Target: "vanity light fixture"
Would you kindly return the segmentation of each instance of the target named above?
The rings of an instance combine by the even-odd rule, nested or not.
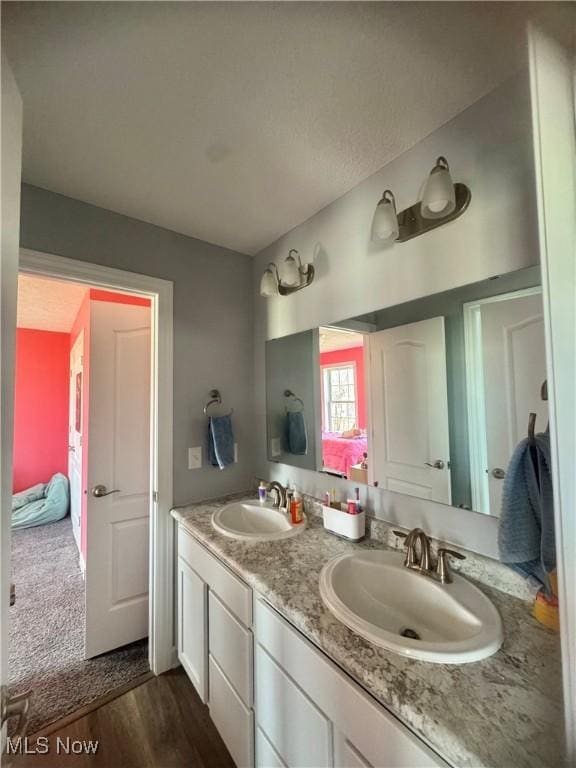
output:
[[[446,158],[441,156],[437,159],[436,164],[431,171],[425,186],[422,200],[396,214],[394,196],[390,190],[386,190],[376,208],[372,224],[372,239],[381,242],[391,241],[404,242],[458,218],[469,206],[471,198],[471,190],[463,183],[453,183]]]
[[[442,156],[440,156],[430,174],[425,186],[421,204],[421,215],[426,219],[433,219],[442,218],[452,213],[456,206],[455,188],[451,177],[447,160]]]
[[[278,294],[278,286],[280,281],[279,279],[278,270],[275,263],[270,262],[262,275],[260,286],[260,294],[262,297],[269,298]]]
[[[384,191],[381,199],[378,204],[375,211],[372,224],[372,239],[386,242],[393,241],[397,239],[399,235],[399,229],[394,196],[390,189]]]
[[[310,264],[302,264],[299,252],[295,249],[291,249],[283,264],[281,276],[275,263],[270,261],[262,276],[260,286],[260,295],[266,298],[279,294],[283,296],[293,293],[311,284],[315,274],[314,266]]]

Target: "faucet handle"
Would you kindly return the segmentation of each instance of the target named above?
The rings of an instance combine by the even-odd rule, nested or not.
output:
[[[466,560],[465,556],[454,550],[447,548],[439,548],[437,555],[436,576],[439,582],[444,584],[453,582],[453,580],[449,565],[448,557],[450,556],[460,560]]]
[[[408,533],[396,530],[393,530],[394,535],[400,538],[402,538],[406,539],[408,535]]]

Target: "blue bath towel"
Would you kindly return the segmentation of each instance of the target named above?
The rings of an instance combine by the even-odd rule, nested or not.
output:
[[[231,419],[230,415],[214,416],[209,417],[208,434],[208,449],[210,464],[213,466],[217,466],[221,469],[225,469],[229,465],[234,463],[234,438]]]
[[[554,512],[549,433],[539,433],[532,442],[527,438],[521,441],[513,453],[504,482],[498,540],[501,560],[550,591],[548,574],[556,568],[556,557],[554,527]]]
[[[288,411],[286,414],[286,442],[287,452],[297,455],[305,455],[307,452],[307,433],[303,411]]]

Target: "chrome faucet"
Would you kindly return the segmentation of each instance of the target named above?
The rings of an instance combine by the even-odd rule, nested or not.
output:
[[[431,552],[431,540],[421,528],[415,528],[407,534],[400,531],[394,531],[395,535],[405,539],[406,552],[404,566],[436,580],[443,584],[452,583],[453,579],[449,567],[448,556],[463,560],[465,556],[456,551],[446,548],[439,548],[436,563],[432,565]]]
[[[274,493],[273,502],[273,507],[280,508],[286,508],[287,498],[287,489],[279,482],[274,480],[268,483],[268,489],[271,494]]]

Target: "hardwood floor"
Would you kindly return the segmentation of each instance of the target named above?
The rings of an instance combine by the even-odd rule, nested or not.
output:
[[[209,716],[208,709],[201,702],[183,670],[179,668],[148,681],[46,736],[39,735],[36,742],[29,740],[28,749],[48,752],[13,756],[11,765],[15,768],[233,768],[234,763]],[[66,754],[63,748],[75,742],[99,741],[95,754]]]

